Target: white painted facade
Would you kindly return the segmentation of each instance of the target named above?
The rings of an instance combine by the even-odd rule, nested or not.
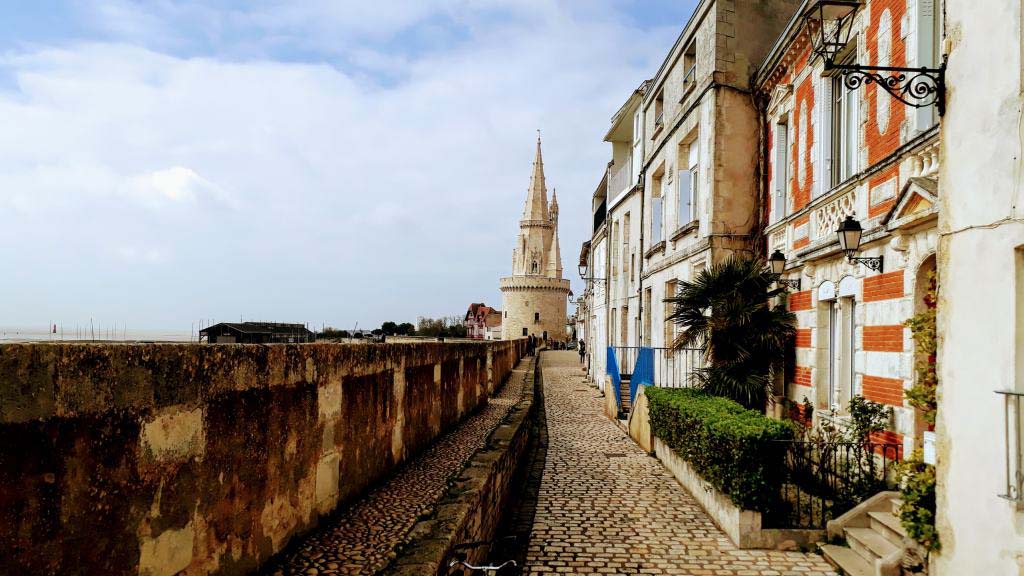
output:
[[[998,0],[947,0],[945,10],[949,57],[947,75],[949,106],[942,122],[943,159],[940,173],[939,268],[940,279],[939,332],[939,397],[937,435],[938,527],[943,549],[932,558],[932,573],[941,576],[980,574],[990,576],[1024,574],[1024,505],[998,496],[1007,492],[1004,398],[996,390],[1024,392],[1024,168],[1021,119],[1024,106],[1024,69],[1021,3]],[[1021,437],[1011,425],[1010,447],[1020,446]],[[1014,462],[1010,469],[1011,483],[1020,471]],[[1011,424],[1020,417],[1010,412]]]

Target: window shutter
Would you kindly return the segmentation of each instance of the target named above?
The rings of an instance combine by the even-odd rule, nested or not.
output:
[[[691,185],[692,178],[690,170],[680,170],[677,175],[678,187],[678,227],[684,226],[693,220]]]
[[[659,197],[652,198],[652,245],[656,244],[662,240],[662,225],[663,221],[662,214],[662,208],[663,198]]]
[[[631,173],[631,180],[629,184],[630,189],[635,184],[640,174],[641,165],[643,160],[643,132],[642,111],[637,111],[634,117],[632,150],[630,159]]]
[[[859,113],[860,103],[859,99],[860,91],[846,90],[844,94],[844,140],[844,148],[845,156],[843,160],[845,166],[844,179],[850,177],[858,171],[858,158],[861,148],[859,140]]]
[[[916,17],[916,64],[906,64],[921,67],[939,67],[939,17],[936,13],[935,6],[935,0],[917,0]],[[932,105],[927,107],[914,109],[916,129],[920,131],[925,131],[937,122],[937,107]]]
[[[772,172],[774,180],[774,194],[773,205],[774,221],[778,221],[786,216],[786,185],[788,178],[788,165],[787,161],[788,141],[788,128],[786,124],[776,124],[774,164]]]
[[[831,189],[833,180],[833,137],[832,132],[833,116],[832,93],[832,77],[821,77],[819,81],[819,94],[815,101],[819,110],[817,117],[817,135],[815,139],[818,149],[819,164],[817,172],[818,176],[815,188],[816,195],[820,195]],[[808,114],[814,114],[809,109]]]

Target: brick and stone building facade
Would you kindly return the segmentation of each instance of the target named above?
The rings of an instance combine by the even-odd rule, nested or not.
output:
[[[815,419],[846,420],[849,400],[856,395],[894,407],[895,415],[890,431],[877,435],[876,440],[905,444],[905,450],[920,444],[925,431],[925,423],[905,401],[904,390],[914,385],[915,350],[906,321],[926,305],[925,298],[935,269],[937,197],[940,150],[935,106],[919,109],[908,107],[872,83],[859,90],[846,89],[839,74],[828,75],[811,49],[810,34],[814,33],[797,12],[757,74],[756,87],[763,100],[765,188],[760,206],[767,255],[778,249],[787,257],[786,279],[800,279],[801,287],[788,295],[788,307],[798,318],[795,365],[789,367],[779,392],[798,405],[806,399],[815,406]],[[930,0],[866,0],[856,14],[849,44],[839,58],[842,62],[879,66],[937,66],[940,13]],[[836,230],[847,216],[854,216],[865,229],[859,256],[885,258],[880,272],[849,261],[839,247]]]
[[[502,317],[501,312],[483,303],[474,303],[470,305],[464,318],[463,324],[466,329],[466,337],[471,339],[486,340],[495,339],[491,337],[496,328],[499,337]]]
[[[641,106],[644,145],[642,157],[642,233],[638,235],[639,276],[635,291],[639,327],[634,345],[668,347],[675,336],[675,326],[666,320],[671,311],[663,299],[674,295],[678,282],[690,280],[703,269],[749,247],[749,235],[756,227],[758,111],[750,96],[752,76],[799,4],[798,0],[706,0],[700,3],[646,90]]]
[[[547,195],[540,139],[538,136],[536,153],[531,179],[512,259],[512,276],[500,279],[502,297],[502,338],[509,339],[530,335],[561,340],[565,340],[567,298],[570,284],[568,280],[562,278],[562,267],[557,229],[558,223],[558,210],[557,197],[553,194],[549,205]]]

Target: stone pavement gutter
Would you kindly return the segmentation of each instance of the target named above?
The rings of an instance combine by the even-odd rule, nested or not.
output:
[[[535,393],[540,377],[536,357],[524,359],[506,385],[522,385],[522,399],[510,410],[505,419],[494,431],[484,446],[473,455],[455,482],[439,501],[432,515],[417,522],[410,533],[410,539],[389,567],[380,573],[389,575],[428,575],[446,572],[454,546],[471,542],[490,541],[494,539],[515,491],[514,479],[520,477],[520,468],[526,461],[533,421],[537,416]],[[468,561],[479,564],[487,558],[490,546],[483,545],[466,550]]]

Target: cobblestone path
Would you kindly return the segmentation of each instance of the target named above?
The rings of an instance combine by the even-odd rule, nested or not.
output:
[[[737,550],[659,461],[647,455],[612,422],[603,415],[596,391],[587,386],[576,352],[545,352],[542,356],[548,435],[548,449],[524,573],[723,575],[785,575],[820,576],[835,574],[821,556],[796,552]]]
[[[527,364],[533,358],[525,358],[512,373],[507,383],[482,410],[445,435],[426,451],[411,461],[392,478],[339,515],[329,521],[266,565],[260,572],[274,576],[327,574],[354,575],[374,574],[388,565],[395,557],[395,548],[404,542],[412,527],[421,516],[428,513],[447,489],[449,480],[463,469],[465,462],[484,445],[486,439],[508,412],[521,398]]]

